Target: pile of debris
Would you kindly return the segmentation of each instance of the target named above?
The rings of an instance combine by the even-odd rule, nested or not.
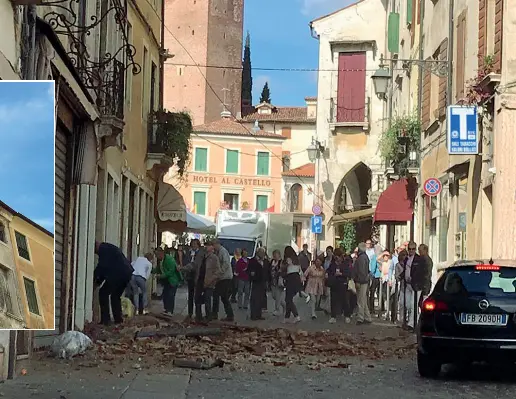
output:
[[[205,326],[161,320],[157,317],[145,316],[133,319],[120,328],[102,328],[96,325],[88,325],[84,332],[94,341],[94,350],[86,351],[85,360],[95,363],[120,362],[132,362],[135,368],[140,368],[174,364],[180,367],[209,368],[225,364],[258,363],[282,366],[297,364],[306,365],[311,368],[332,367],[347,367],[346,359],[351,357],[366,360],[379,360],[391,358],[405,358],[413,353],[414,345],[407,342],[406,338],[367,338],[363,336],[325,331],[324,332],[290,331],[286,329],[263,329],[230,325]]]

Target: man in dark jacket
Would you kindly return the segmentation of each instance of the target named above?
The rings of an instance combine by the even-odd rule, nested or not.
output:
[[[200,268],[203,261],[206,255],[205,248],[201,247],[200,241],[197,239],[191,239],[191,250],[189,256],[188,262],[183,262],[182,266],[188,265],[191,267],[185,267],[185,279],[187,283],[188,291],[188,318],[193,318],[194,312],[195,294],[196,282],[195,277],[197,272]]]
[[[262,316],[263,303],[263,299],[266,294],[266,290],[267,286],[271,281],[270,265],[265,256],[266,253],[263,247],[257,249],[256,256],[249,261],[248,270],[249,278],[251,282],[251,295],[250,300],[251,316],[251,320],[265,320]]]
[[[99,301],[101,312],[101,323],[108,326],[111,322],[109,303],[111,300],[111,309],[115,324],[123,323],[121,301],[121,296],[128,285],[131,279],[134,269],[119,247],[108,243],[95,242],[95,252],[98,256],[98,263],[94,273],[94,281],[97,286],[102,285],[99,291]]]
[[[370,259],[366,252],[366,244],[362,242],[358,246],[358,256],[355,262],[352,270],[352,274],[356,289],[358,310],[357,315],[357,324],[371,324],[371,317],[368,305],[368,296],[367,296],[370,279],[370,267],[369,269]]]

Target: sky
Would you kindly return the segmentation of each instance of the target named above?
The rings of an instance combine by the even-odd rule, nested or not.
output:
[[[309,21],[330,13],[355,2],[351,0],[244,0],[245,5],[244,14],[244,33],[249,30],[251,37],[251,60],[253,68],[295,68],[316,69],[318,65],[318,41],[310,36]],[[317,72],[307,72],[261,71],[253,70],[253,103],[257,104],[264,84],[268,80],[273,105],[293,106],[304,105],[304,98],[308,96],[315,96],[317,87]]]
[[[54,231],[54,82],[12,82],[0,81],[0,200],[15,210],[52,232]]]

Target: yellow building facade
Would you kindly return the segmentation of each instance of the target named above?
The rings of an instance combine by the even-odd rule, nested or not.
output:
[[[21,215],[16,214],[10,224],[10,233],[13,249],[21,300],[22,309],[26,323],[27,329],[54,329],[54,238],[52,234],[40,226]]]

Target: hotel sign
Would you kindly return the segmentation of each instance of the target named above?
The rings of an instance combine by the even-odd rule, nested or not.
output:
[[[165,221],[169,220],[170,221],[186,221],[186,211],[184,210],[160,210],[159,213],[158,211],[160,220]]]
[[[217,184],[223,184],[239,186],[248,186],[271,187],[271,181],[269,180],[257,178],[226,177],[204,176],[192,176],[191,179],[192,183]]]

